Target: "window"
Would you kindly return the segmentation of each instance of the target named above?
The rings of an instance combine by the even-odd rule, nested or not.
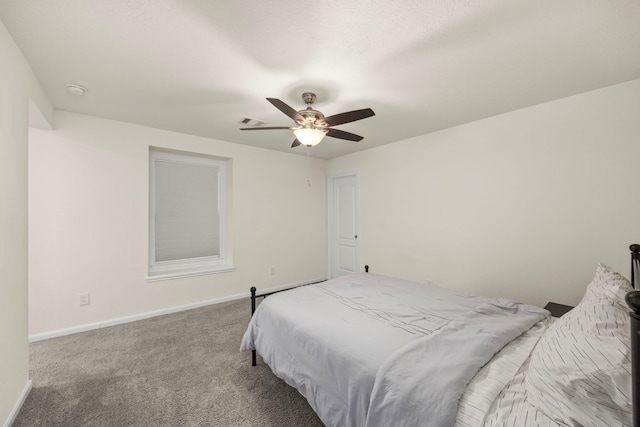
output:
[[[226,185],[227,161],[214,157],[189,153],[150,148],[150,192],[149,275],[148,279],[153,280],[233,270],[226,252]]]

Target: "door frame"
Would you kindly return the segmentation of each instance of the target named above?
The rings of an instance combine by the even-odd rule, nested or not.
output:
[[[327,186],[328,194],[327,226],[328,236],[327,235],[328,249],[328,265],[327,276],[329,279],[333,278],[333,269],[334,243],[333,239],[334,219],[333,213],[334,203],[334,184],[335,180],[351,176],[353,176],[355,180],[355,209],[356,235],[358,235],[356,246],[356,263],[357,271],[359,270],[360,256],[360,249],[359,240],[360,242],[359,230],[360,196],[359,183],[360,185],[359,172],[355,171],[356,172],[350,172],[328,176]]]

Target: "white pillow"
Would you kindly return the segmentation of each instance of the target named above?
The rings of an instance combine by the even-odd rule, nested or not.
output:
[[[629,320],[628,310],[624,302],[624,295],[632,288],[627,280],[601,263],[582,300],[575,308],[556,321],[542,337],[532,353],[530,367],[525,380],[527,398],[533,405],[560,424],[601,427],[606,426],[632,426],[631,363]]]
[[[597,267],[595,277],[588,286],[581,302],[587,300],[591,301],[600,299],[611,300],[622,305],[625,310],[628,308],[625,302],[625,295],[634,289],[627,279],[604,264],[600,263]]]

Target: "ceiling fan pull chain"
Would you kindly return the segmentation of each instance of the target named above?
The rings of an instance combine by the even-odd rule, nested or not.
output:
[[[308,187],[311,187],[311,182],[310,178],[311,172],[311,162],[310,151],[311,147],[309,146],[306,147],[307,157],[307,178],[306,182]]]

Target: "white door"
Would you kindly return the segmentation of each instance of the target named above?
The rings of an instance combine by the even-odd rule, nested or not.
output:
[[[358,174],[348,174],[329,178],[330,180],[329,187],[329,241],[330,277],[332,278],[358,271],[358,229],[357,225],[358,213]]]

